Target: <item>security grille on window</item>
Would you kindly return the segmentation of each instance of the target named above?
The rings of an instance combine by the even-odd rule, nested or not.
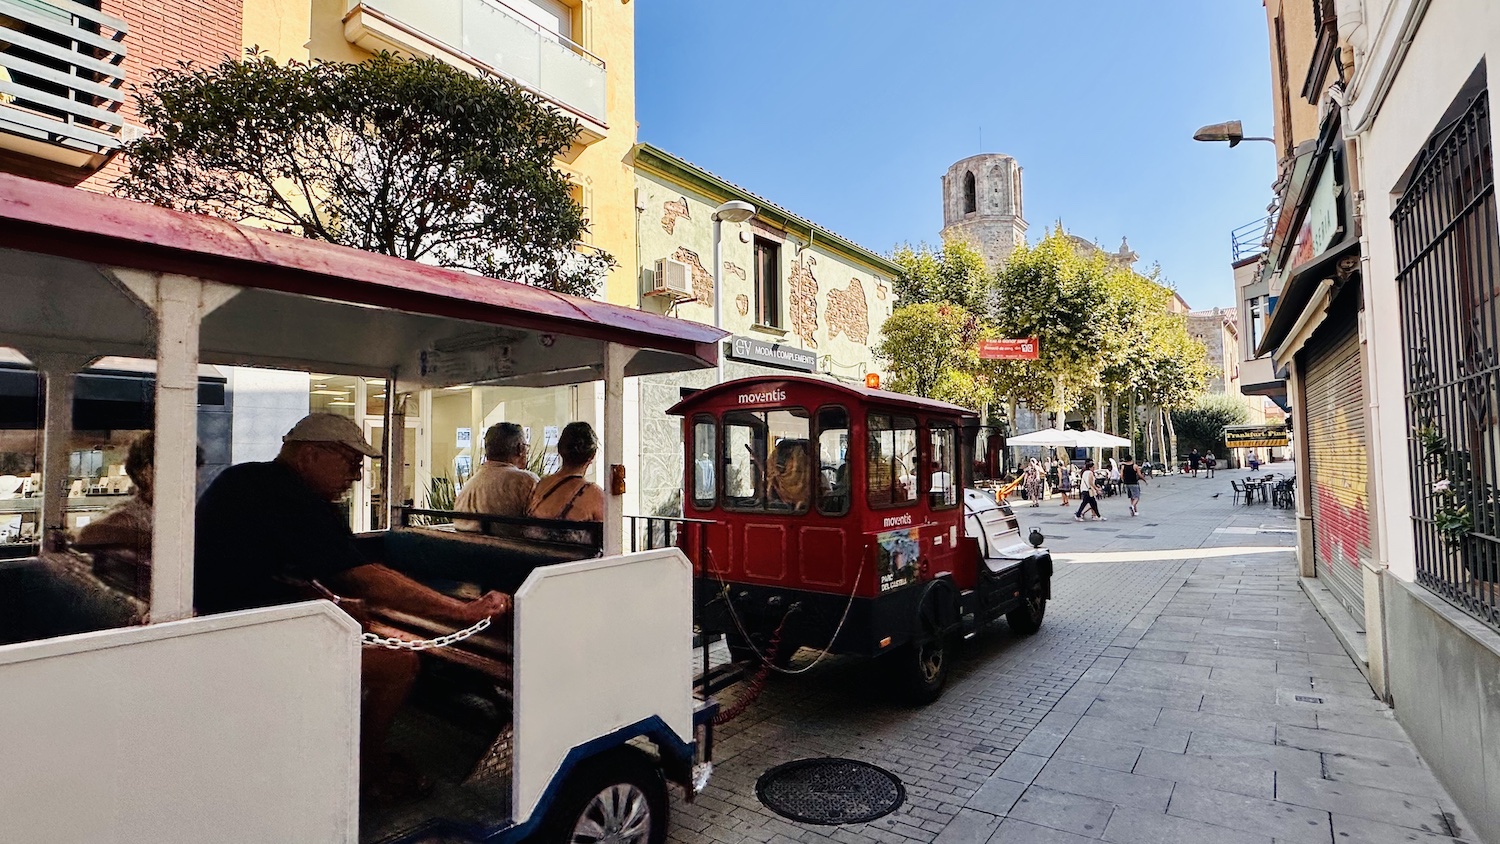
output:
[[[1473,99],[1450,110],[1420,158],[1393,215],[1403,327],[1412,470],[1416,556],[1419,582],[1490,624],[1500,628],[1500,501],[1495,490],[1500,483],[1500,222],[1497,217],[1487,91],[1482,89],[1482,67],[1475,75]]]
[[[755,281],[754,319],[756,324],[771,327],[781,327],[780,308],[781,291],[780,276],[780,246],[773,241],[757,237],[754,241],[754,253]]]

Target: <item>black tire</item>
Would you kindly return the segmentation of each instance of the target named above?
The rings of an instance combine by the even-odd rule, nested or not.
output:
[[[1045,612],[1046,599],[1038,597],[1028,597],[1023,599],[1020,605],[1015,609],[1006,614],[1006,620],[1012,631],[1018,635],[1026,636],[1034,634],[1040,629]]]
[[[906,700],[915,705],[929,704],[940,697],[949,676],[952,651],[948,620],[957,608],[946,605],[952,603],[949,591],[935,585],[925,592],[919,604],[911,640],[886,657],[896,689]]]
[[[626,746],[607,752],[586,762],[570,776],[549,816],[541,841],[547,844],[591,844],[612,834],[626,833],[614,839],[629,844],[664,844],[668,829],[668,799],[666,786],[656,761],[639,749]]]

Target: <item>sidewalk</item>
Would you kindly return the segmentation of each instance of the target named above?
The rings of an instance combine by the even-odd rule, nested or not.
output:
[[[973,797],[937,840],[941,844],[961,842],[1231,842],[1390,842],[1463,840],[1468,828],[1394,719],[1371,689],[1297,585],[1290,513],[1258,504],[1233,506],[1228,481],[1244,478],[1246,471],[1221,471],[1216,479],[1174,476],[1147,487],[1139,517],[1131,518],[1121,498],[1105,500],[1105,525],[1058,522],[1057,532],[1082,526],[1091,536],[1057,544],[1091,549],[1058,554],[1072,564],[1117,564],[1142,556],[1141,544],[1192,555]]]

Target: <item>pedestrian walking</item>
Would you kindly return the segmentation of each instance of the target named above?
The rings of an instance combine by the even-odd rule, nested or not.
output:
[[[1217,460],[1213,452],[1209,451],[1204,455],[1203,459],[1207,478],[1214,478]]]
[[[1039,507],[1045,493],[1044,476],[1039,462],[1036,458],[1032,458],[1024,469],[1023,480],[1027,495],[1032,507]]]
[[[1099,483],[1099,474],[1095,469],[1095,462],[1089,459],[1085,464],[1079,487],[1080,505],[1075,514],[1075,521],[1085,521],[1084,514],[1086,509],[1091,509],[1095,520],[1100,521],[1106,520],[1099,511],[1097,500]]]
[[[1191,473],[1193,477],[1197,477],[1201,463],[1201,457],[1198,451],[1194,448],[1189,452],[1188,460]]]
[[[1141,485],[1146,482],[1144,473],[1133,461],[1132,457],[1127,455],[1121,468],[1121,477],[1128,496],[1131,516],[1137,516],[1139,503],[1141,496]]]
[[[1058,465],[1058,480],[1057,489],[1062,499],[1060,506],[1066,507],[1070,505],[1070,496],[1074,487],[1072,462],[1060,461]]]

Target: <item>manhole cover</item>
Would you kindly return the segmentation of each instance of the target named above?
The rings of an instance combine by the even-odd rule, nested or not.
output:
[[[768,770],[757,780],[756,793],[762,803],[783,817],[806,823],[830,825],[868,822],[890,813],[904,802],[905,788],[893,773],[867,763],[839,758],[816,758],[793,761]]]

